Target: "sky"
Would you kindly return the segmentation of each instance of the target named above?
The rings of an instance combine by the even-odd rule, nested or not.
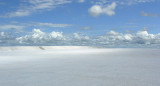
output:
[[[159,25],[160,19],[160,0],[0,0],[0,46],[19,46],[24,45],[37,46],[42,45],[44,46],[49,45],[60,46],[64,45],[73,46],[77,45],[86,46],[94,46],[117,47],[159,47],[160,41],[160,23]]]

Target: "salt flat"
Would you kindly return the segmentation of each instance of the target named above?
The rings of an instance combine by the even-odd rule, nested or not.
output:
[[[160,86],[160,49],[133,49],[109,48],[111,49],[103,48],[97,48],[73,46],[61,47],[55,46],[57,47],[49,47],[43,46],[45,47],[0,47],[0,86]]]

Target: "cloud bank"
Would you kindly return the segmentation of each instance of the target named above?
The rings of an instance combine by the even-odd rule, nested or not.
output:
[[[14,45],[37,45],[35,46],[41,45],[45,46],[46,45],[50,45],[61,46],[65,45],[67,46],[72,45],[91,46],[111,47],[154,47],[158,48],[158,47],[160,44],[160,33],[156,34],[150,34],[146,31],[139,31],[135,33],[122,33],[116,32],[112,30],[108,32],[107,31],[105,35],[95,36],[91,36],[78,33],[68,34],[66,34],[62,32],[58,32],[54,31],[49,33],[44,32],[39,29],[33,29],[32,32],[25,35],[13,36],[12,35],[5,32],[1,32],[0,35],[0,44],[1,46]]]
[[[16,38],[16,41],[21,44],[31,45],[29,44],[38,45],[36,44],[40,45],[43,44],[41,45],[46,44],[47,45],[51,43],[51,45],[57,45],[61,44],[62,41],[65,40],[65,37],[63,37],[63,32],[57,32],[53,31],[53,32],[46,34],[48,33],[43,32],[39,29],[33,29],[32,34],[19,37]]]
[[[159,44],[160,42],[160,33],[156,34],[150,34],[146,31],[138,31],[137,33],[131,34],[124,34],[113,31],[109,31],[105,36],[100,36],[97,40],[102,44],[109,44],[107,45],[112,44],[114,45],[121,44],[119,45],[132,44],[136,45],[139,44],[137,45],[142,44],[146,45]]]

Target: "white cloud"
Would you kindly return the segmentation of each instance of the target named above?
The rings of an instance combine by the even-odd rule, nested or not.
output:
[[[123,35],[124,34],[120,33],[114,31],[110,31],[108,32],[107,33],[107,40],[114,42],[119,41],[125,40],[124,39]]]
[[[103,5],[107,3],[116,2],[117,4],[124,5],[130,5],[142,3],[146,3],[158,1],[160,0],[100,0],[98,1],[92,1],[93,4],[99,5]]]
[[[89,36],[80,34],[81,33],[73,33],[73,38],[69,40],[71,41],[68,42],[71,42],[71,45],[79,45],[77,46],[82,45],[86,45],[84,46],[90,45],[90,43],[91,41]]]
[[[17,25],[12,25],[8,24],[10,25],[2,25],[1,24],[0,29],[4,30],[13,29],[18,29],[16,30],[21,29],[25,28],[25,26]]]
[[[7,32],[0,32],[0,46],[4,46],[13,45],[17,43],[15,40],[16,37],[14,37],[16,36]]]
[[[95,17],[98,16],[102,13],[102,9],[101,6],[97,5],[93,5],[95,6],[92,6],[89,10],[90,15]]]
[[[63,37],[63,32],[56,32],[54,31],[49,34],[49,39],[54,39],[61,40],[65,40],[65,37]]]
[[[42,39],[45,35],[46,34],[39,29],[33,29],[33,33],[32,38],[37,39]]]
[[[157,1],[159,0],[133,0],[133,2],[138,3],[145,3],[150,2]]]
[[[79,40],[77,41],[88,41],[90,38],[88,36],[84,36],[77,34],[79,33],[75,33],[73,34],[75,39],[77,40],[75,41]]]
[[[116,2],[122,5],[130,5],[142,3],[152,2],[156,0],[126,0],[122,1],[118,1]]]
[[[0,33],[0,37],[2,37],[6,35],[4,34],[6,33],[2,32]]]
[[[90,27],[82,27],[79,29],[82,29],[87,30],[92,28]]]
[[[85,0],[78,0],[79,3],[81,3],[85,2]]]
[[[68,24],[59,24],[47,23],[37,23],[34,25],[38,26],[42,26],[53,27],[69,27],[73,25]]]
[[[114,1],[113,3],[105,7],[100,5],[93,5],[89,10],[90,15],[94,17],[96,17],[102,14],[109,15],[107,16],[111,16],[115,15],[115,9],[117,5]]]
[[[132,41],[133,36],[130,34],[125,34],[124,37],[125,40],[128,41]]]
[[[94,46],[98,46],[111,47],[109,46],[116,47],[144,47],[142,46],[149,47],[158,47],[160,44],[160,33],[156,34],[150,34],[146,31],[145,30],[136,32],[137,33],[120,33],[112,30],[108,32],[104,35],[96,36],[92,36],[86,35],[79,33],[67,34],[63,34],[63,32],[59,32],[53,31],[49,33],[44,32],[39,29],[33,29],[32,32],[25,35],[18,36],[14,37],[13,34],[8,34],[4,32],[0,32],[0,45],[37,45],[73,45],[77,45]]]
[[[19,37],[16,38],[17,41],[22,44],[33,44],[31,43],[36,44],[41,44],[54,43],[58,41],[61,41],[66,39],[63,37],[63,33],[61,32],[56,32],[54,31],[50,33],[47,33],[43,32],[39,29],[33,29],[32,33],[34,34],[28,35],[27,35]]]
[[[47,23],[33,22],[24,23],[18,22],[14,22],[10,24],[8,24],[0,25],[0,30],[7,30],[12,29],[21,30],[31,26],[33,27],[34,25],[34,27],[43,28],[45,29],[46,27],[50,27],[54,28],[57,27],[61,28],[66,27],[70,27],[73,25],[69,24],[61,24]]]
[[[136,44],[134,45],[139,44],[159,44],[160,42],[160,35],[156,34],[150,34],[146,31],[138,31],[137,33],[133,34],[124,34],[113,31],[109,31],[105,36],[102,36],[98,37],[99,43],[108,44],[112,44],[117,45],[122,44],[120,45],[131,44]]]
[[[75,45],[73,44],[77,45],[81,45],[87,43],[88,43],[89,39],[90,39],[89,36],[83,35],[77,33],[73,33],[73,35],[63,35],[63,32],[59,32],[53,31],[51,33],[47,33],[43,32],[39,29],[33,29],[32,32],[32,34],[27,35],[15,38],[17,39],[15,40],[19,42],[18,43],[22,44],[35,45],[43,44],[48,45],[46,44],[53,45],[57,45],[62,44],[66,45],[70,44],[73,45],[71,44]]]
[[[8,13],[3,16],[0,16],[1,17],[19,17],[31,15],[33,13],[40,11],[45,11],[50,10],[57,7],[57,6],[68,3],[72,3],[71,2],[70,0],[25,0],[25,5],[24,3],[22,4],[20,4],[20,6],[16,11]],[[26,4],[27,2],[28,4],[27,6]]]
[[[30,43],[34,43],[43,42],[43,41],[45,37],[45,33],[38,29],[33,29],[33,33],[32,31],[33,34],[31,35],[27,35],[20,37],[16,38],[16,40],[20,43],[25,43],[23,44],[27,43],[26,44]]]
[[[148,44],[150,44],[155,43],[156,39],[155,40],[156,35],[152,34],[148,34],[148,32],[146,31],[139,31],[136,33],[136,37],[137,43]]]
[[[146,16],[153,17],[157,17],[159,15],[157,14],[150,13],[142,12],[141,11],[141,16]]]

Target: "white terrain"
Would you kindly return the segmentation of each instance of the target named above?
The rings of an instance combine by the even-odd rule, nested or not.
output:
[[[52,47],[53,46],[44,46],[40,47],[0,47],[0,86],[160,86],[160,49],[136,49],[138,48],[133,49],[111,48],[93,48],[89,47],[67,46],[58,46]]]

